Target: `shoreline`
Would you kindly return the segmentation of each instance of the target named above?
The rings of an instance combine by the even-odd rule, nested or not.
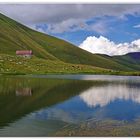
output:
[[[68,72],[64,73],[66,72],[51,73],[9,73],[11,72],[5,73],[0,73],[0,76],[9,75],[13,76],[16,75],[14,76],[23,75],[27,75],[25,76],[32,75],[106,75],[110,76],[108,75],[113,76],[140,76],[140,72],[120,72],[122,71],[118,72],[117,71],[115,72],[108,73],[104,72],[106,73],[102,73],[98,72],[100,73],[96,72],[76,72],[78,73],[74,72],[73,73],[69,72],[71,73]]]

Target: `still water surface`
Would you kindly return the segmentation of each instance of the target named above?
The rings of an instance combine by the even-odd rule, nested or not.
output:
[[[0,81],[0,136],[69,136],[73,135],[80,136],[83,131],[84,131],[83,135],[86,136],[107,136],[130,136],[139,135],[140,131],[140,77],[130,76],[121,76],[87,75],[50,75],[48,76],[1,76]],[[114,130],[117,128],[116,132]],[[98,131],[99,128],[100,134]]]

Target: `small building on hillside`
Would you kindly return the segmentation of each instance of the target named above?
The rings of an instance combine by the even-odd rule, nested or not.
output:
[[[31,58],[33,54],[32,50],[17,50],[16,53],[17,56],[26,57],[24,58],[28,57],[26,58]]]

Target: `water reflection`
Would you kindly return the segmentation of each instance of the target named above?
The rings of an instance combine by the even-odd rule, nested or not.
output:
[[[120,84],[109,84],[105,86],[93,87],[85,91],[80,94],[80,98],[90,107],[94,107],[98,106],[102,107],[105,106],[110,103],[118,99],[125,100],[132,100],[133,102],[140,103],[140,88],[139,84],[133,84],[129,85],[129,84],[122,83]]]
[[[125,120],[130,121],[134,120],[140,116],[140,79],[135,80],[135,77],[126,77],[124,81],[122,77],[116,78],[119,80],[112,80],[111,82],[111,77],[109,75],[109,80],[102,79],[103,77],[102,75],[100,80],[99,76],[95,76],[95,80],[87,80],[90,77],[83,76],[86,80],[79,80],[57,79],[52,79],[35,77],[1,77],[0,80],[0,136],[42,136],[51,135],[66,125],[77,125],[83,122],[91,119],[100,120],[104,120],[107,118],[115,120]]]
[[[1,77],[0,80],[0,127],[2,127],[8,125],[13,122],[14,122],[32,112],[55,105],[70,99],[71,98],[77,95],[81,92],[89,88],[93,85],[94,82],[87,82],[81,81],[63,80],[49,79],[33,78],[13,77]],[[74,87],[76,88],[71,88]]]

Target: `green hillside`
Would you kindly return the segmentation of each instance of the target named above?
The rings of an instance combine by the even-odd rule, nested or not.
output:
[[[39,57],[45,58],[46,59],[57,60],[57,58],[56,58],[43,49],[41,45],[38,44],[35,40],[31,39],[29,34],[28,33],[28,27],[26,30],[26,28],[15,21],[1,14],[0,15],[0,27],[1,25],[0,34],[0,52],[2,53],[15,55],[16,50],[31,49],[33,50],[34,54],[35,55]]]
[[[1,26],[0,33],[0,65],[1,67],[0,72],[4,73],[5,69],[8,69],[7,72],[14,72],[12,71],[27,73],[36,73],[37,71],[36,65],[39,63],[44,67],[39,67],[38,73],[53,73],[54,71],[60,73],[60,72],[65,73],[65,72],[70,73],[83,73],[81,72],[98,73],[107,72],[111,70],[116,71],[135,71],[140,70],[138,67],[138,69],[128,65],[124,65],[124,64],[119,62],[117,58],[111,58],[108,56],[101,55],[97,54],[92,54],[75,46],[72,44],[63,40],[56,38],[52,36],[41,33],[33,30],[1,14],[0,15],[0,28]],[[23,58],[18,58],[15,54],[16,50],[32,50],[33,52],[34,57],[30,60],[24,60],[28,62],[28,64],[23,64],[25,63]],[[17,65],[16,64],[14,68],[11,67],[12,63],[9,62],[11,57],[12,57],[12,61],[22,61],[23,63],[22,65]],[[26,67],[29,63],[29,68]],[[27,69],[25,70],[22,69]],[[68,70],[71,69],[70,71]]]
[[[79,48],[63,40],[58,39],[54,37],[37,32],[30,30],[29,33],[31,34],[32,38],[36,40],[45,50],[60,60],[67,63],[80,64],[92,65],[93,66],[105,68],[109,69],[120,70],[130,70],[130,68],[125,67],[116,62],[104,57],[103,57],[100,55],[93,54]]]
[[[135,71],[136,70],[140,71],[140,52],[132,52],[134,53],[129,53],[125,55],[119,56],[113,56],[113,60],[119,62],[117,63],[122,63],[120,64],[124,65],[128,67],[132,67]]]

